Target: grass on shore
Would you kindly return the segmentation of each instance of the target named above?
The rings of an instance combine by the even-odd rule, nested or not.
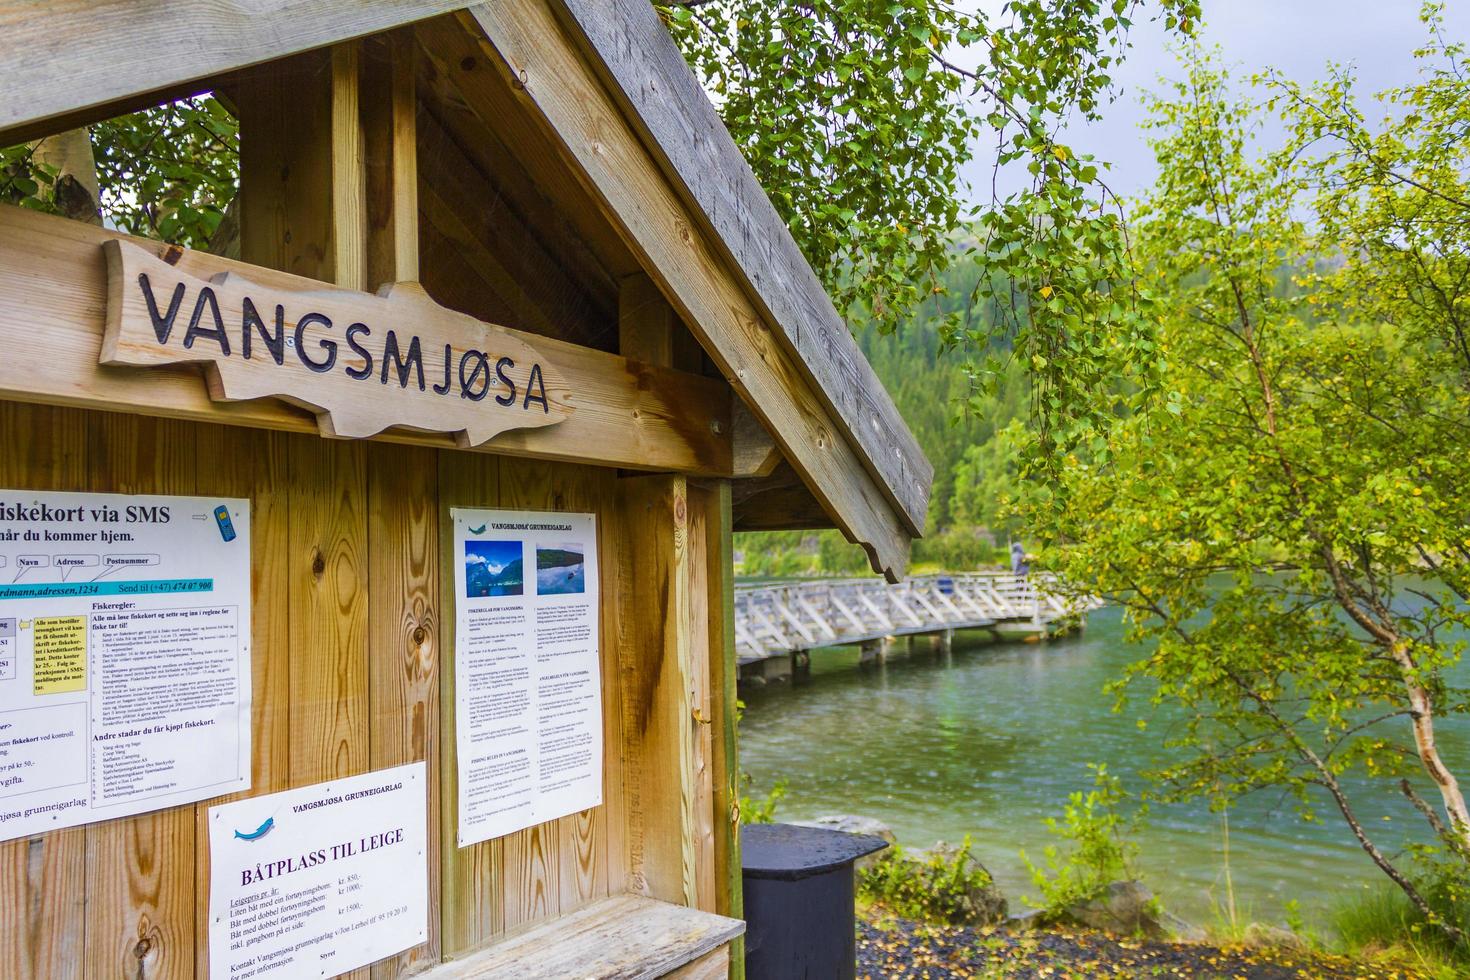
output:
[[[1203,926],[1208,944],[1233,949],[1287,949],[1343,957],[1375,975],[1400,973],[1404,976],[1426,980],[1453,980],[1470,976],[1470,953],[1455,949],[1440,932],[1429,927],[1423,916],[1395,886],[1374,885],[1341,899],[1330,911],[1327,936],[1305,927],[1293,907],[1288,909],[1288,927],[1266,925],[1255,919],[1249,908],[1240,911],[1217,903],[1212,921]]]
[[[869,967],[882,969],[866,976],[970,978],[977,980],[1019,980],[1032,977],[1185,976],[1280,980],[1284,978],[1398,978],[1402,980],[1450,980],[1470,976],[1470,955],[1454,950],[1423,918],[1396,888],[1375,886],[1350,895],[1330,915],[1330,938],[1304,928],[1293,908],[1286,910],[1290,928],[1260,924],[1246,910],[1218,908],[1202,942],[1156,942],[1067,927],[1015,932],[1002,929],[954,926],[902,918],[886,903],[860,897],[858,918],[865,937],[863,956]]]
[[[921,923],[880,913],[875,917],[858,918],[858,975],[861,980],[1096,980],[1100,978],[1192,978],[1196,980],[1429,980],[1434,976],[1417,969],[1364,963],[1316,949],[1199,942],[1156,941],[1083,929],[1056,927],[1017,931]]]
[[[1435,980],[1470,976],[1470,952],[1455,948],[1443,934],[1431,926],[1400,890],[1389,885],[1368,887],[1344,901],[1333,910],[1332,923],[1344,951],[1360,961],[1398,965]],[[1431,891],[1428,897],[1433,904],[1436,898]],[[1460,922],[1463,930],[1470,922]]]

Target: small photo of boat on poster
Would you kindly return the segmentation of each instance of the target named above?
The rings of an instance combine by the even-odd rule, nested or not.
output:
[[[505,596],[519,596],[524,594],[523,545],[521,541],[490,541],[468,540],[464,542],[466,597]]]
[[[582,543],[577,542],[548,546],[537,546],[537,594],[541,596],[586,593],[585,563]]]

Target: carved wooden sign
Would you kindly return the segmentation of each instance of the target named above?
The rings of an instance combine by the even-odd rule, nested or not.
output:
[[[107,365],[149,366],[203,362],[210,396],[220,402],[274,396],[315,411],[323,436],[361,439],[393,426],[454,433],[461,446],[477,446],[506,430],[555,424],[571,415],[570,391],[558,372],[534,348],[506,329],[439,306],[415,282],[386,285],[377,295],[323,286],[320,290],[294,291],[260,286],[231,271],[205,280],[186,274],[138,245],[113,239],[104,244],[108,267],[108,308],[100,361]]]

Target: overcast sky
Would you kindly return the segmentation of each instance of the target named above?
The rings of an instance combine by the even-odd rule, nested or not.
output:
[[[1329,62],[1348,63],[1357,69],[1361,95],[1411,82],[1417,69],[1412,53],[1427,37],[1418,19],[1419,0],[1203,0],[1205,43],[1219,46],[1226,62],[1240,78],[1272,66],[1303,82],[1322,77]],[[1132,195],[1146,188],[1154,178],[1154,161],[1139,124],[1145,116],[1138,99],[1141,89],[1159,89],[1159,76],[1177,77],[1181,74],[1160,24],[1135,24],[1132,48],[1123,67],[1113,75],[1123,89],[1120,98],[1107,109],[1103,123],[1073,130],[1065,137],[1078,151],[1089,152],[1114,165],[1109,182],[1117,193]],[[1446,10],[1446,38],[1470,42],[1470,0],[1449,0]],[[977,206],[989,202],[991,162],[983,156],[975,161],[968,175]],[[983,9],[997,9],[1002,0],[970,0]]]

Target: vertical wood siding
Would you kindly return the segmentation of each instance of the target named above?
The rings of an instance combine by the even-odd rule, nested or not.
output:
[[[426,944],[351,975],[390,980],[486,944],[506,932],[624,891],[657,866],[652,891],[713,911],[723,887],[715,872],[716,813],[710,772],[724,762],[713,725],[711,663],[724,643],[702,625],[715,619],[704,575],[711,515],[703,505],[686,516],[683,478],[620,479],[612,470],[45,407],[4,403],[0,405],[0,488],[238,496],[251,500],[252,786],[247,797],[419,760],[428,762],[430,929]],[[447,514],[452,506],[593,512],[598,516],[605,780],[603,805],[469,848],[455,846],[452,529]],[[0,844],[0,976],[20,980],[154,980],[208,976],[208,807],[234,797],[220,798]],[[629,786],[623,766],[634,757],[639,784]]]

